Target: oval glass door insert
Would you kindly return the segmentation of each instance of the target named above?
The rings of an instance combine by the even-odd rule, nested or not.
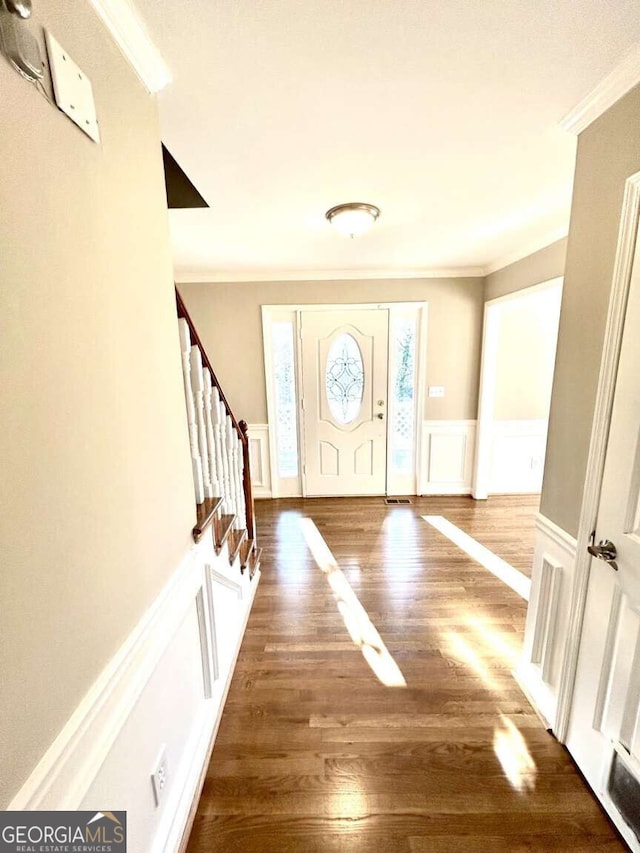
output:
[[[347,425],[353,422],[358,416],[362,406],[364,387],[364,366],[361,352],[357,342],[351,334],[342,333],[333,342],[328,352],[325,379],[326,396],[330,412],[336,422],[342,425]]]

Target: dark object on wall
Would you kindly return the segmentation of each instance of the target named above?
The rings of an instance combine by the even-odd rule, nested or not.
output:
[[[168,209],[205,208],[209,206],[168,150],[163,143],[162,148]]]

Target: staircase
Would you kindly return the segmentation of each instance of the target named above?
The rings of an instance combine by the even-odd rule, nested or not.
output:
[[[176,288],[176,297],[182,358],[182,364],[197,517],[193,532],[194,541],[198,543],[210,528],[216,554],[220,555],[226,547],[230,567],[237,563],[241,574],[253,578],[259,567],[261,551],[257,546],[251,477],[248,433],[246,421],[237,421],[225,397],[182,298]]]

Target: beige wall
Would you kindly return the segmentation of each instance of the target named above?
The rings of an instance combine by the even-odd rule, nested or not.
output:
[[[494,416],[495,420],[544,420],[548,417],[557,339],[561,292],[559,285],[498,303],[499,321]]]
[[[425,301],[429,303],[428,348],[426,385],[445,385],[445,398],[426,400],[425,417],[429,419],[476,419],[483,299],[483,278],[435,279],[321,282],[180,284],[179,288],[235,414],[251,423],[266,423],[267,419],[261,316],[261,305],[284,304],[367,303],[389,301]],[[244,338],[239,346],[240,333]]]
[[[0,290],[1,294],[0,365],[3,396],[0,419],[2,569],[0,576],[0,808],[7,805],[96,678],[150,604],[187,549],[194,516],[159,137],[155,102],[145,91],[85,0],[38,0],[31,29],[45,23],[92,80],[103,142],[97,146],[1,59],[2,123],[0,138]]]
[[[487,276],[485,280],[485,300],[487,301],[563,275],[564,271],[567,246],[566,237],[522,259]]]
[[[579,136],[558,346],[541,508],[545,515],[573,536],[577,532],[597,386],[625,180],[640,169],[640,87],[636,87]]]

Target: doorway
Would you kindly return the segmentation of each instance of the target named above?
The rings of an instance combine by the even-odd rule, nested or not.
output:
[[[273,497],[306,496],[416,495],[420,454],[418,435],[424,403],[420,376],[424,374],[427,305],[423,303],[389,303],[381,304],[281,306],[262,306],[270,461]]]
[[[386,490],[388,357],[389,309],[340,310],[330,309],[322,311],[300,311],[300,322],[302,395],[301,418],[304,452],[303,470],[306,496],[336,496],[385,494]]]
[[[487,302],[485,306],[473,498],[485,499],[491,494],[539,494],[541,490],[562,292],[562,278],[557,278]]]

